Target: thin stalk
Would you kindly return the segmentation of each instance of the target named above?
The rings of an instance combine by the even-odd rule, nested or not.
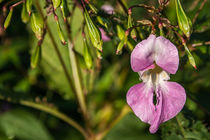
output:
[[[85,99],[84,94],[82,88],[82,86],[79,72],[78,65],[74,50],[73,49],[73,45],[68,39],[68,41],[69,57],[71,65],[73,77],[75,85],[76,92],[79,104],[80,104],[81,110],[85,119],[87,119],[87,111]]]
[[[14,103],[18,103],[22,105],[36,109],[50,114],[62,120],[79,131],[85,138],[88,138],[88,135],[81,125],[80,125],[74,120],[63,113],[55,109],[51,108],[48,106],[42,104],[36,103],[31,101],[21,100],[18,102],[14,102],[10,99],[8,97],[8,100],[6,101]],[[0,98],[1,100],[4,99],[1,95]]]
[[[22,0],[16,3],[11,6],[10,5],[10,9],[12,9],[17,6],[24,2],[24,0]]]
[[[192,44],[192,47],[196,47],[204,45],[210,45],[210,41],[206,41],[208,42],[204,42]]]
[[[156,10],[155,7],[143,4],[139,4],[137,5],[133,5],[130,7],[129,7],[128,11],[132,11],[133,8],[137,8],[138,7],[143,8],[150,12],[151,12]]]
[[[73,49],[74,46],[73,41],[71,35],[71,27],[68,21],[69,20],[66,20],[65,25],[67,30],[68,40],[69,57],[72,71],[72,74],[73,76],[75,89],[78,100],[83,116],[86,122],[87,120],[87,110],[85,98],[83,91],[81,80],[80,78],[81,78],[80,72],[79,70],[78,63],[75,53]]]
[[[61,64],[62,66],[67,79],[70,87],[73,91],[73,93],[75,93],[80,107],[84,118],[87,119],[87,112],[85,100],[84,95],[82,91],[81,81],[79,75],[77,62],[75,54],[73,51],[73,43],[72,45],[70,41],[68,41],[69,46],[70,58],[70,59],[72,70],[74,82],[74,85],[73,82],[71,80],[70,76],[68,72],[65,64],[62,57],[57,45],[50,29],[47,22],[46,20],[46,27],[50,38],[52,42],[54,48]],[[38,1],[36,1],[37,8],[38,8],[40,12],[43,19],[44,19],[44,15],[42,11],[41,7]],[[71,40],[70,33],[70,28],[71,27],[67,26],[68,27],[67,29],[69,33],[68,35],[69,39],[70,40]]]
[[[208,0],[203,0],[203,1],[200,6],[193,19],[193,24],[194,24],[198,17],[200,13],[207,1]]]

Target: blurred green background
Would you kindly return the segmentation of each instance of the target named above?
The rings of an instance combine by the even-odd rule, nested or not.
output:
[[[80,133],[72,127],[53,116],[35,109],[6,101],[6,99],[14,101],[24,100],[28,100],[43,104],[49,104],[55,107],[83,125],[84,123],[79,110],[74,95],[69,87],[62,68],[53,48],[47,33],[42,46],[42,59],[38,68],[34,69],[30,69],[30,56],[37,41],[30,27],[30,24],[24,24],[21,20],[21,10],[22,6],[15,7],[10,25],[8,29],[4,31],[3,26],[6,15],[3,14],[2,8],[7,1],[0,1],[0,93],[1,97],[0,106],[0,140],[6,140],[10,139],[15,140],[77,140],[84,139]],[[210,126],[210,50],[208,45],[202,45],[193,49],[192,53],[195,58],[198,70],[195,70],[188,62],[187,57],[180,48],[180,63],[178,72],[174,75],[171,75],[171,80],[179,83],[185,88],[187,95],[187,100],[184,108],[177,118],[175,118],[161,125],[159,131],[155,134],[150,134],[148,130],[149,125],[143,123],[131,112],[124,116],[108,133],[104,139],[109,140],[176,140],[188,139],[191,140],[210,140],[209,128]],[[120,56],[115,54],[118,41],[115,36],[112,36],[112,40],[104,43],[103,48],[102,60],[100,62],[100,67],[96,73],[89,71],[85,68],[82,56],[83,45],[81,32],[80,28],[83,21],[83,15],[80,9],[76,8],[72,17],[72,35],[74,36],[75,48],[80,64],[84,87],[84,91],[88,91],[87,98],[88,110],[91,118],[90,122],[95,132],[102,129],[115,117],[119,114],[121,110],[126,104],[126,94],[129,88],[135,84],[140,82],[138,74],[132,71],[130,67],[130,51],[125,48]],[[188,42],[188,47],[195,43],[210,41],[210,15],[209,11],[210,5],[210,0],[207,0],[196,21],[193,25],[193,32],[191,38]],[[51,14],[48,19],[52,32],[69,72],[71,73],[67,47],[62,45],[57,35],[56,25]],[[96,0],[92,2],[98,8],[105,4],[109,4],[113,6],[117,14],[125,23],[127,22],[126,15],[117,0],[98,1]],[[192,19],[199,8],[203,0],[181,0],[187,15]],[[165,8],[164,13],[175,26],[177,24],[176,19],[175,6],[172,4]],[[150,5],[158,6],[158,0],[124,0],[125,3],[129,8],[131,5],[143,3]],[[150,19],[147,13],[144,9],[136,8],[133,13],[134,20],[141,19]],[[71,9],[74,1],[69,0],[68,3]],[[115,31],[116,25],[112,24]],[[60,11],[56,14],[60,15]]]

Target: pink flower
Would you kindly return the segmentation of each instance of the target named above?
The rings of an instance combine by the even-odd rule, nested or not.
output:
[[[130,88],[127,94],[127,102],[134,112],[136,116],[140,118],[144,122],[151,124],[149,129],[151,133],[155,133],[157,131],[160,124],[169,120],[178,114],[182,109],[185,103],[186,99],[186,94],[184,88],[176,82],[169,82],[170,74],[175,74],[178,68],[179,62],[179,58],[177,48],[167,39],[161,36],[157,37],[155,35],[151,35],[145,40],[136,45],[136,46],[131,54],[131,66],[134,72],[138,72],[143,82],[135,85]],[[156,100],[156,104],[153,100],[154,97]]]
[[[104,28],[99,28],[100,32],[101,32],[101,36],[103,41],[106,42],[110,41],[110,39],[106,34],[106,32],[102,29]]]
[[[114,13],[114,8],[110,5],[106,4],[102,6],[101,9],[104,10],[107,14],[111,14],[110,15]]]

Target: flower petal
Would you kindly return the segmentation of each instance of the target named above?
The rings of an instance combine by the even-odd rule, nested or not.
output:
[[[155,117],[154,121],[151,123],[150,130],[151,133],[155,133],[158,129],[159,125],[164,122],[169,120],[177,115],[182,109],[185,103],[186,99],[186,94],[184,89],[182,86],[175,82],[163,82],[158,89],[157,93],[157,98],[158,102],[156,106]]]
[[[130,88],[127,94],[127,102],[130,107],[131,107],[135,114],[137,116],[144,122],[151,124],[152,123],[154,119],[155,107],[153,103],[153,90],[152,86],[147,85],[143,83],[139,83],[141,84],[137,84]]]
[[[167,39],[161,36],[160,36],[156,38],[155,45],[156,45],[155,50],[155,60],[156,64],[166,71],[172,74],[175,74],[178,68],[179,62],[178,50],[177,49],[173,43],[172,43]]]
[[[110,39],[106,34],[106,32],[102,29],[104,28],[99,28],[100,32],[101,32],[101,36],[103,41],[106,42],[110,41]]]
[[[102,6],[101,9],[103,10],[108,14],[113,14],[114,12],[114,8],[110,5],[106,4]]]
[[[154,47],[155,39],[156,39],[155,35],[152,35],[152,34],[145,40],[144,40],[137,44],[133,51],[132,50],[131,57],[131,66],[134,72],[138,72],[143,70],[149,66],[153,64],[154,59],[153,57],[155,52],[154,51]]]
[[[163,90],[163,108],[164,110],[162,114],[163,118],[163,122],[164,122],[172,118],[178,114],[182,109],[184,106],[186,99],[186,94],[184,88],[179,84],[175,82],[166,82],[166,86],[168,87],[168,90],[166,91]]]

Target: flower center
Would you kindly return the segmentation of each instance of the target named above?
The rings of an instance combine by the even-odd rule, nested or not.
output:
[[[153,86],[154,88],[162,82],[170,79],[169,74],[160,67],[157,65],[155,65],[155,68],[147,70],[148,71],[144,71],[141,75],[139,72],[140,76],[140,77],[143,81],[143,82]]]

